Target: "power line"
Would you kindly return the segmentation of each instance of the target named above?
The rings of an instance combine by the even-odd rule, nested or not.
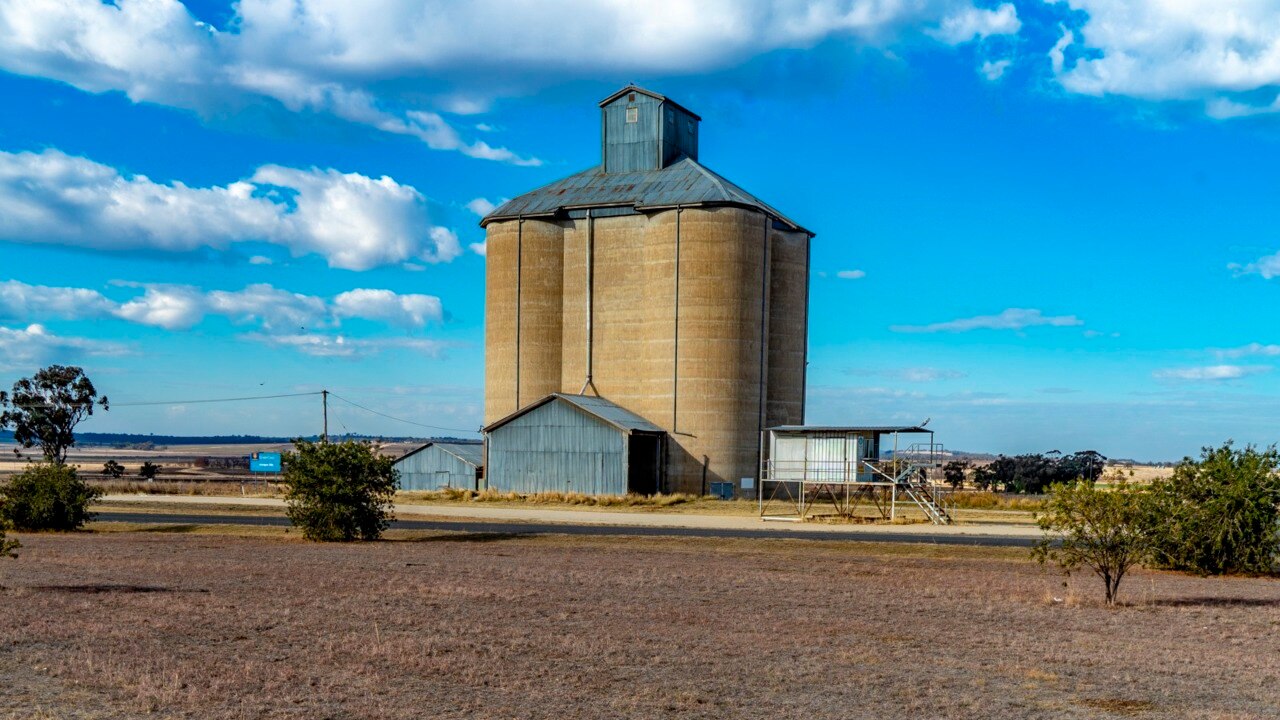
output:
[[[273,399],[299,397],[320,395],[321,391],[301,393],[225,398],[169,401],[152,401],[142,402],[110,403],[110,408],[124,407],[197,404],[229,402]]]
[[[424,424],[389,415],[369,408],[337,395],[333,392],[329,392],[329,396],[342,401],[370,413],[392,420],[424,428],[444,431],[469,433],[475,430],[470,430],[437,426]]]

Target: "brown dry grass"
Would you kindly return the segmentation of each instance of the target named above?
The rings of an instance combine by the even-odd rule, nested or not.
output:
[[[99,489],[108,494],[131,494],[193,496],[219,496],[282,497],[283,495],[278,486],[254,480],[246,482],[208,481],[184,481],[158,480],[153,482],[118,479],[105,479],[86,477],[86,482],[91,486]]]
[[[1121,717],[1256,718],[1280,716],[1280,583],[1265,579],[1214,580],[1142,571],[1126,581],[1119,610],[1101,607],[1091,577],[1069,583],[1021,559],[1021,551],[778,541],[577,538],[399,533],[399,541],[360,545],[308,545],[283,534],[243,537],[217,534],[133,533],[23,536],[24,555],[0,567],[0,674],[0,717],[100,717],[285,718],[850,717],[1029,718]]]

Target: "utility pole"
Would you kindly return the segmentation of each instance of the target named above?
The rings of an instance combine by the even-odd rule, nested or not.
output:
[[[321,391],[322,396],[323,418],[323,442],[327,443],[329,439],[328,432],[327,407],[327,400],[329,391],[326,389]]]

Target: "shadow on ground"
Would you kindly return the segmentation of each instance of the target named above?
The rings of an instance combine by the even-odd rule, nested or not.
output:
[[[535,533],[478,532],[467,532],[442,535],[436,535],[424,537],[398,538],[384,538],[384,540],[391,542],[422,543],[484,543],[523,539],[533,537]]]
[[[1187,598],[1153,599],[1148,604],[1153,606],[1170,607],[1280,607],[1280,598],[1242,598],[1220,597],[1192,597]]]

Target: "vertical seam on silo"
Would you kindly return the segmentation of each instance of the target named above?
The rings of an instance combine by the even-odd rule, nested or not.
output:
[[[805,240],[806,259],[803,275],[805,287],[804,319],[802,345],[803,352],[802,363],[802,384],[800,396],[801,400],[800,425],[804,424],[806,420],[807,401],[808,327],[810,292],[811,237],[806,235]]]
[[[679,347],[680,295],[681,227],[682,207],[677,204],[676,211],[675,253],[674,282],[674,315],[673,348],[672,397],[672,433],[678,432],[678,369]]]
[[[767,328],[769,305],[769,266],[770,262],[769,243],[769,233],[771,222],[771,218],[767,213],[764,217],[762,241],[761,321],[760,332],[760,368],[758,432],[763,432],[765,423],[766,405],[767,356],[768,344]]]
[[[516,311],[516,335],[515,390],[515,409],[520,410],[520,387],[522,303],[522,233],[525,220],[522,216],[518,218],[517,247],[517,266],[516,289],[517,294]]]
[[[595,387],[593,379],[593,324],[594,302],[594,220],[592,211],[589,207],[586,211],[587,230],[586,245],[586,357],[586,376],[584,384],[579,394],[584,395],[589,387],[599,395]]]

